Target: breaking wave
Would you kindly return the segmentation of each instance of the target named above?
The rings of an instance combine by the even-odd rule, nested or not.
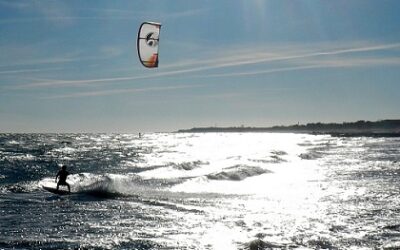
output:
[[[240,181],[245,179],[249,177],[256,176],[267,173],[271,173],[271,171],[259,167],[251,166],[237,165],[235,166],[224,169],[226,170],[216,173],[209,174],[208,173],[207,178],[213,180],[223,180]]]
[[[171,163],[172,167],[179,170],[186,170],[186,171],[195,169],[201,167],[202,165],[206,165],[210,164],[208,162],[198,161],[195,161],[191,162],[185,162],[177,164],[175,163]]]
[[[71,186],[71,192],[78,194],[86,194],[100,197],[109,198],[123,196],[133,196],[142,191],[146,189],[146,185],[140,177],[136,175],[132,174],[127,175],[107,174],[98,175],[94,174],[86,173],[81,173],[79,174],[74,174],[68,177],[68,182]],[[56,185],[53,178],[45,178],[39,182],[39,186],[55,187]],[[66,188],[61,186],[60,186],[60,188]]]

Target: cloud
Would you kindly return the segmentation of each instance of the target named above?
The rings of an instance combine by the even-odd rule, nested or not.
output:
[[[209,10],[207,9],[201,8],[203,9],[192,9],[179,12],[164,14],[162,15],[163,19],[177,18],[186,17],[191,17],[195,15],[199,15],[203,14]]]
[[[31,6],[29,2],[17,1],[6,1],[2,0],[1,2],[0,0],[0,5],[7,8],[21,9],[28,8],[30,6]]]
[[[125,50],[119,47],[113,46],[101,46],[99,50],[102,55],[108,58],[113,57],[119,56],[124,53]]]
[[[231,77],[244,76],[261,75],[275,73],[292,71],[307,70],[323,68],[347,68],[360,67],[381,66],[385,65],[390,66],[400,66],[400,58],[380,58],[358,59],[354,58],[348,59],[344,59],[312,60],[297,62],[300,64],[302,64],[302,66],[281,67],[261,70],[249,71],[235,72],[231,73],[215,74],[199,75],[195,77],[205,77],[209,78],[216,77]]]
[[[400,43],[395,43],[391,44],[374,45],[359,47],[353,47],[342,49],[334,48],[328,50],[324,48],[314,48],[308,51],[303,48],[298,51],[297,47],[293,50],[287,49],[283,51],[278,48],[279,52],[261,52],[258,48],[250,52],[247,48],[243,52],[235,50],[234,55],[223,57],[217,56],[218,59],[213,58],[208,60],[200,61],[189,61],[189,63],[209,65],[205,68],[223,68],[247,65],[283,61],[293,61],[301,59],[317,57],[349,54],[393,49],[400,48]],[[184,65],[183,61],[180,65]]]
[[[310,69],[314,69],[318,68],[327,67],[328,66],[316,65],[309,65],[307,66],[302,66],[284,67],[272,69],[254,71],[238,72],[233,73],[217,74],[210,74],[202,76],[200,75],[196,77],[228,77],[247,76],[265,74],[275,73],[288,71],[292,71]]]
[[[0,20],[0,24],[9,24],[24,23],[48,21],[57,25],[70,25],[75,23],[75,21],[86,20],[141,20],[141,16],[145,16],[165,20],[185,17],[190,16],[204,14],[208,9],[193,9],[176,12],[168,12],[168,13],[149,11],[135,11],[124,9],[115,9],[87,8],[73,9],[61,1],[44,1],[46,0],[37,1],[31,0],[23,3],[0,1],[0,5],[1,5],[11,8],[18,8],[31,13],[32,17],[16,18],[8,18]],[[81,10],[93,12],[92,15],[78,15],[73,12],[76,11],[83,11]]]
[[[72,15],[72,10],[69,5],[62,1],[42,0],[31,0],[29,1],[0,1],[0,5],[9,8],[17,9],[20,11],[27,13],[33,17],[27,18],[16,18],[4,19],[0,20],[0,24],[22,23],[27,22],[37,21],[44,20],[50,20],[54,24],[63,24],[61,25],[71,24],[72,19],[59,19],[63,17],[68,17]],[[62,22],[59,21],[62,20]]]
[[[40,72],[51,71],[55,71],[65,69],[61,67],[55,67],[53,68],[49,68],[31,69],[24,69],[10,70],[6,70],[0,71],[0,75],[3,74],[16,74],[25,73]]]
[[[40,81],[39,82],[31,83],[15,87],[15,89],[23,89],[41,87],[55,87],[74,86],[85,85],[99,83],[103,83],[107,82],[108,83],[120,81],[128,81],[142,79],[151,78],[152,76],[136,76],[134,77],[127,77],[105,78],[96,79],[74,80],[67,80],[45,79],[36,79]]]
[[[113,45],[104,45],[97,48],[92,48],[92,51],[87,51],[79,49],[60,53],[58,52],[56,43],[48,41],[47,42],[27,45],[14,45],[16,44],[0,46],[0,50],[3,52],[0,56],[0,61],[5,63],[0,64],[0,68],[6,68],[24,66],[28,66],[40,68],[44,65],[50,65],[72,63],[86,61],[92,61],[107,60],[111,58],[120,56],[125,49],[121,46],[120,47]]]
[[[274,73],[281,72],[299,70],[306,70],[320,68],[349,67],[375,66],[384,65],[399,65],[399,59],[395,57],[386,57],[374,55],[370,55],[367,58],[363,53],[396,49],[400,48],[400,43],[393,43],[389,44],[378,44],[372,45],[368,44],[360,46],[350,46],[339,48],[325,45],[315,46],[311,48],[298,46],[278,48],[274,48],[269,51],[263,51],[258,48],[250,49],[246,47],[242,50],[224,51],[225,55],[224,57],[218,54],[214,57],[210,59],[182,61],[172,65],[167,65],[164,71],[160,68],[161,72],[138,75],[127,77],[101,78],[95,79],[63,80],[47,80],[18,86],[19,89],[41,87],[59,87],[118,82],[179,76],[195,72],[205,72],[214,70],[235,68],[235,72],[230,73],[203,74],[199,76],[220,77],[227,77]],[[249,71],[249,70],[238,72],[242,66],[253,65],[257,66],[268,63],[268,69],[257,70]],[[362,59],[353,56],[358,54],[364,55]],[[276,67],[272,63],[280,63]],[[336,56],[342,56],[340,59]]]
[[[48,16],[46,17],[42,17],[20,18],[12,18],[0,20],[0,24],[5,24],[24,23],[37,22],[46,21],[50,21],[54,24],[73,24],[75,20],[76,21],[81,20],[138,20],[138,17],[133,16],[119,17],[118,16],[112,17],[89,16],[56,16],[50,17],[52,16]]]
[[[202,87],[202,85],[179,85],[175,86],[167,86],[159,87],[137,88],[124,88],[120,89],[104,90],[95,91],[81,92],[69,94],[61,95],[56,95],[48,97],[42,98],[45,99],[51,99],[70,98],[89,97],[100,96],[104,96],[118,94],[122,94],[138,92],[151,92],[158,91],[173,90],[182,89],[193,88]]]
[[[115,9],[112,13],[110,9],[103,12],[92,15],[78,15],[76,12],[83,9],[73,9],[69,3],[63,1],[41,0],[32,0],[30,1],[0,1],[0,5],[9,8],[17,9],[24,12],[24,17],[4,18],[0,19],[0,24],[13,24],[22,23],[41,22],[45,21],[55,25],[60,25],[62,26],[75,24],[75,21],[84,20],[138,20],[138,12],[120,10],[118,13]]]
[[[326,46],[316,46],[312,48],[295,46],[292,48],[277,48],[270,50],[274,52],[264,52],[258,48],[251,50],[246,48],[242,50],[235,49],[233,53],[225,51],[227,55],[224,57],[218,55],[214,58],[203,60],[193,60],[187,61],[186,65],[191,66],[191,70],[185,72],[190,72],[210,70],[225,68],[236,68],[234,73],[202,75],[213,77],[225,77],[240,76],[272,73],[296,70],[300,70],[321,68],[350,67],[382,66],[391,65],[396,66],[400,64],[400,57],[373,55],[365,56],[365,53],[386,50],[391,50],[400,48],[400,43],[393,43],[391,44],[365,45],[359,46],[351,45],[346,48],[338,48],[331,45]],[[262,65],[269,62],[269,69],[254,71],[249,71],[237,72],[239,67],[250,65]],[[179,67],[185,65],[185,62],[181,62],[175,65]],[[272,63],[279,63],[278,67],[272,65]],[[362,58],[356,56],[363,55]]]

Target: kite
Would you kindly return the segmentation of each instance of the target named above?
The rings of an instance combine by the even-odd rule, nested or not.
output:
[[[159,37],[161,25],[160,23],[147,22],[143,22],[139,29],[137,40],[137,47],[139,59],[142,64],[146,67],[150,68],[154,68],[158,67],[159,57],[158,58]]]

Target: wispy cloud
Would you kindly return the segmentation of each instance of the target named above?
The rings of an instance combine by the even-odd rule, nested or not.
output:
[[[29,2],[17,1],[7,1],[1,0],[0,3],[1,6],[10,8],[14,8],[21,9],[26,8],[30,6],[30,4]]]
[[[23,45],[14,45],[0,46],[0,50],[4,53],[0,55],[0,60],[4,64],[0,64],[0,68],[8,68],[26,66],[38,68],[47,65],[51,65],[71,63],[86,61],[92,61],[107,60],[111,58],[120,56],[124,51],[123,47],[102,45],[98,48],[92,48],[93,53],[88,55],[88,52],[80,49],[60,53],[60,52],[55,53],[56,49],[54,48],[56,45],[50,42],[44,44],[30,45],[29,46]],[[48,48],[47,51],[42,48]]]
[[[237,101],[239,97],[241,99],[248,97],[246,98],[253,98],[258,95],[267,96],[267,95],[271,96],[275,96],[285,92],[294,91],[298,91],[298,89],[296,88],[290,88],[284,87],[286,88],[268,88],[268,90],[264,90],[255,92],[244,92],[243,90],[235,91],[230,91],[219,93],[210,93],[202,95],[196,94],[198,95],[193,95],[192,99],[193,98],[199,98],[203,100],[205,99],[203,98],[214,99],[227,100],[231,99]]]
[[[278,48],[278,51],[268,52],[262,52],[262,50],[256,49],[252,51],[246,48],[243,51],[237,50],[230,55],[223,57],[219,56],[215,58],[203,60],[193,60],[187,61],[187,64],[193,67],[185,72],[192,72],[210,70],[225,68],[235,68],[235,72],[222,74],[204,74],[198,76],[221,77],[226,77],[241,76],[282,72],[286,71],[301,70],[321,68],[348,67],[346,68],[355,67],[400,65],[400,57],[373,55],[366,57],[357,57],[357,55],[364,55],[365,53],[386,50],[395,50],[400,48],[400,43],[390,43],[392,44],[366,45],[356,47],[338,48],[326,48],[318,46],[315,48],[304,48],[295,46],[294,49],[287,48],[284,50]],[[261,65],[269,62],[268,69],[253,71],[247,71],[237,72],[241,66],[252,65]],[[185,65],[185,62],[180,62],[179,64],[171,65],[171,67]],[[270,63],[279,63],[278,68]]]
[[[44,99],[50,99],[71,98],[89,97],[100,96],[105,96],[109,95],[122,94],[138,92],[149,92],[160,91],[173,90],[182,89],[195,88],[202,87],[202,85],[179,85],[175,86],[167,86],[159,87],[137,88],[126,88],[107,90],[94,91],[82,92],[75,93],[62,95],[55,95],[43,98]]]
[[[207,9],[202,8],[200,9],[195,9],[187,10],[179,12],[170,13],[166,14],[163,15],[163,19],[176,18],[186,17],[190,16],[191,17],[195,15],[199,15],[203,14],[209,10]]]
[[[329,68],[349,68],[360,67],[381,66],[385,65],[390,66],[400,66],[400,58],[383,58],[361,59],[357,59],[351,58],[353,59],[319,60],[312,60],[297,62],[298,64],[302,64],[302,66],[297,66],[281,67],[269,69],[237,72],[215,74],[199,75],[195,77],[205,77],[209,78],[218,77],[228,77],[247,76],[262,75],[274,73],[293,71],[308,70],[314,69]]]
[[[23,11],[24,13],[28,13],[32,16],[28,18],[16,18],[4,19],[0,20],[0,24],[20,23],[37,21],[44,20],[51,20],[53,24],[62,25],[71,24],[71,19],[60,19],[60,17],[68,17],[72,16],[72,10],[69,5],[65,2],[61,1],[41,0],[39,1],[35,0],[27,1],[6,1],[2,0],[4,1],[0,1],[0,5],[4,6],[6,8],[18,9],[19,11]]]
[[[125,9],[103,9],[99,8],[79,9],[74,10],[76,13],[66,5],[59,1],[34,1],[22,3],[17,3],[0,1],[0,5],[7,7],[22,9],[26,11],[30,10],[32,17],[16,18],[8,18],[0,20],[0,24],[9,24],[48,21],[52,22],[54,24],[72,24],[76,21],[93,20],[140,20],[144,16],[150,17],[154,16],[154,18],[163,20],[179,18],[202,14],[209,10],[205,9],[194,9],[175,12],[168,12],[168,13],[149,11],[136,11]],[[83,15],[78,12],[83,10],[89,13]],[[45,4],[50,3],[52,4]]]
[[[210,78],[215,77],[231,77],[244,76],[248,76],[266,74],[282,72],[290,71],[294,71],[310,69],[314,69],[319,68],[326,67],[328,66],[314,65],[310,65],[306,66],[299,66],[287,67],[283,67],[272,69],[254,71],[238,72],[232,73],[216,74],[200,75],[196,77],[206,77]]]
[[[55,25],[61,25],[61,26],[74,24],[75,21],[84,20],[137,20],[137,11],[134,16],[126,11],[114,12],[112,15],[109,10],[107,16],[104,11],[102,15],[97,14],[91,15],[79,15],[79,10],[70,8],[72,7],[65,2],[61,1],[39,0],[41,1],[32,0],[30,1],[0,1],[0,5],[9,8],[17,9],[29,14],[22,17],[6,18],[0,19],[0,24],[15,24],[20,23],[43,22],[48,22]]]
[[[201,71],[207,69],[202,67],[203,68],[193,68],[177,70],[170,71],[144,75],[138,76],[126,77],[104,78],[95,79],[73,80],[62,80],[42,79],[43,81],[22,85],[14,88],[18,89],[23,89],[39,87],[57,87],[74,86],[94,84],[119,82],[136,80],[151,79],[170,76],[173,76],[186,73]]]
[[[123,17],[142,16],[146,16],[150,17],[154,15],[157,15],[158,17],[163,19],[163,20],[171,18],[177,18],[190,16],[197,15],[205,13],[208,9],[201,8],[197,9],[192,9],[174,12],[169,11],[164,13],[163,11],[138,11],[127,9],[120,9],[112,8],[114,9],[106,8],[108,9],[100,8],[86,8],[84,9],[79,9],[81,10],[90,11],[96,13],[101,16],[114,17]]]
[[[258,48],[250,51],[247,48],[242,51],[236,49],[233,53],[225,52],[229,55],[224,57],[220,55],[214,58],[203,60],[191,60],[187,62],[187,65],[195,66],[196,65],[208,65],[202,68],[210,69],[217,68],[223,68],[240,66],[273,62],[286,61],[286,62],[309,58],[325,56],[341,55],[375,51],[395,49],[400,48],[400,43],[394,43],[392,44],[370,45],[359,47],[352,47],[343,49],[337,48],[320,48],[320,47],[309,49],[295,47],[295,49],[287,49],[283,52],[280,48],[278,52],[273,50],[265,52],[259,50]],[[185,62],[181,62],[180,65],[185,65]]]
[[[0,75],[9,74],[14,74],[27,73],[38,72],[55,71],[65,69],[61,67],[55,67],[53,68],[49,68],[31,69],[24,69],[10,70],[6,70],[0,71]]]
[[[53,80],[49,79],[42,82],[37,82],[18,86],[18,88],[53,87],[76,86],[82,85],[107,83],[128,81],[159,78],[185,75],[196,72],[203,72],[221,69],[235,68],[235,72],[231,73],[206,73],[199,76],[220,77],[227,77],[274,73],[281,72],[299,70],[307,70],[319,68],[350,67],[354,67],[388,65],[399,65],[400,58],[396,57],[385,57],[374,55],[368,57],[358,58],[353,55],[384,50],[400,49],[400,43],[392,43],[390,44],[367,45],[355,47],[348,46],[347,48],[329,48],[319,47],[310,49],[294,46],[294,49],[278,49],[271,51],[260,51],[258,48],[250,51],[247,47],[241,51],[237,50],[233,52],[226,52],[225,58],[218,55],[213,58],[201,60],[191,60],[166,66],[167,70],[155,73],[151,73],[127,77],[69,80]],[[268,69],[256,70],[251,71],[239,68],[248,65],[260,65],[268,63]],[[277,66],[270,63],[279,63]],[[336,56],[347,56],[339,58]]]
[[[42,17],[20,18],[12,18],[0,20],[0,24],[4,24],[23,23],[37,22],[46,21],[56,21],[60,23],[63,22],[67,23],[71,23],[71,21],[86,20],[138,20],[138,18],[134,16],[119,17],[117,16],[112,17],[90,16],[55,16],[51,17]]]
[[[126,9],[110,8],[97,8],[94,7],[90,8],[79,8],[79,10],[87,11],[92,12],[105,14],[110,15],[108,14],[113,14],[130,15],[135,15],[147,13],[151,13],[149,12],[139,11]]]

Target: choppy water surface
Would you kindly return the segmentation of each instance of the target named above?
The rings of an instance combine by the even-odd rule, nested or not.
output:
[[[146,134],[142,138],[128,134],[0,134],[0,249],[52,249],[56,248],[139,249],[395,249],[400,246],[400,180],[400,138],[348,138],[295,134],[250,133],[162,134]],[[68,178],[74,194],[67,196],[58,196],[43,190],[42,185],[55,187],[54,178],[61,164],[66,164],[72,175]]]

